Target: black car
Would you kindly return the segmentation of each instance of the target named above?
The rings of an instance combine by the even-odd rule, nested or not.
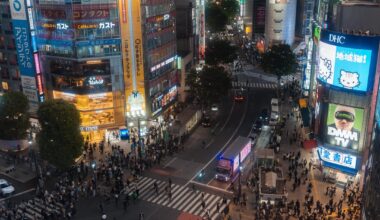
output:
[[[256,120],[253,124],[253,131],[256,132],[260,132],[262,128],[263,124],[263,122],[260,118]]]
[[[259,118],[263,123],[263,124],[267,125],[269,122],[269,113],[267,109],[262,109],[261,113],[259,117]]]
[[[210,116],[204,116],[202,122],[202,126],[205,127],[210,127],[211,125],[211,120]]]

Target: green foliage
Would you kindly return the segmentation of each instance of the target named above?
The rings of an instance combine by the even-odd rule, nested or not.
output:
[[[41,104],[38,110],[38,118],[42,128],[40,132],[37,136],[37,140],[42,158],[46,160],[50,163],[63,170],[68,168],[74,164],[74,160],[81,154],[83,146],[83,138],[80,132],[80,114],[74,105],[63,100],[50,100]]]
[[[234,61],[237,57],[237,53],[238,49],[236,46],[232,46],[229,41],[225,40],[217,39],[210,41],[207,45],[205,53],[205,60],[208,65],[215,65],[221,63],[230,63]]]
[[[279,81],[281,77],[281,76],[285,76],[288,75],[293,74],[296,72],[298,65],[297,60],[295,55],[292,51],[289,45],[283,44],[279,44],[281,45],[276,45],[272,46],[269,50],[264,53],[262,57],[262,61],[261,65],[264,71],[270,73],[275,74],[278,78]]]
[[[30,126],[29,116],[28,112],[29,106],[27,97],[21,92],[6,92],[0,99],[0,139],[11,140],[25,139],[27,136],[27,130]]]
[[[240,9],[239,8],[239,2],[236,0],[221,0],[220,2],[220,6],[223,10],[224,12],[227,16],[230,21],[235,18],[238,14]]]
[[[205,19],[207,26],[208,29],[212,32],[219,32],[224,30],[226,25],[227,25],[229,19],[226,13],[224,13],[224,12],[220,6],[210,2],[206,4],[205,13]]]
[[[223,67],[217,66],[206,66],[199,72],[194,71],[196,70],[191,71],[187,78],[187,84],[189,85],[191,93],[200,100],[203,105],[209,105],[216,102],[219,102],[221,97],[228,95],[228,91],[231,87],[231,80],[228,73],[224,69]]]

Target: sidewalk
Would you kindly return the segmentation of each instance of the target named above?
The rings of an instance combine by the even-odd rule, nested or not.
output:
[[[19,182],[24,183],[25,183],[36,178],[36,175],[35,168],[32,163],[30,163],[23,161],[19,161],[16,163],[13,161],[6,161],[9,160],[6,155],[2,154],[0,154],[0,174],[1,174]]]
[[[309,163],[314,149],[304,149],[299,147],[299,142],[291,144],[290,143],[289,137],[292,137],[295,127],[297,134],[301,132],[300,124],[302,119],[295,116],[300,112],[294,112],[294,117],[290,116],[287,120],[285,128],[282,131],[282,137],[280,151],[275,156],[279,166],[282,167],[283,172],[287,179],[286,188],[288,195],[287,202],[299,200],[301,204],[301,214],[305,208],[304,204],[308,181],[304,185],[303,182],[304,178],[301,178],[301,183],[300,187],[297,187],[295,191],[292,191],[293,180],[289,181],[287,176],[289,164],[289,161],[283,159],[283,155],[294,151],[296,155],[299,150],[301,154],[301,159],[306,159]],[[233,220],[245,220],[256,219],[256,194],[246,186],[246,178],[242,178],[242,192],[246,194],[248,199],[245,207],[241,207],[232,203],[230,206],[230,212],[229,214]],[[312,194],[314,198],[314,205],[319,200],[323,205],[328,203],[330,198],[325,194],[327,186],[331,186],[335,185],[323,181],[322,172],[314,166],[308,174],[308,179],[310,179],[313,186],[312,190]],[[282,115],[292,112],[292,107],[286,103],[282,103]],[[338,202],[344,191],[338,187],[336,189],[336,194],[334,197],[334,202]],[[345,201],[343,204],[343,210],[347,210],[347,205]],[[290,219],[297,219],[293,217],[290,217]],[[288,130],[288,136],[286,134]]]

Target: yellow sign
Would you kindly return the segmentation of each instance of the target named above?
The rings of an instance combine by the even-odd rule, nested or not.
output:
[[[127,116],[145,116],[146,112],[145,103],[144,69],[142,40],[140,0],[120,0],[119,5],[122,42],[122,51],[123,65],[126,100],[127,104],[126,110]]]

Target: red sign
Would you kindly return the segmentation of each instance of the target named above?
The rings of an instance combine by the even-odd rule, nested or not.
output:
[[[101,19],[109,18],[110,13],[108,9],[93,9],[89,10],[77,10],[73,11],[73,19],[77,20],[86,19],[96,19],[103,18]]]

